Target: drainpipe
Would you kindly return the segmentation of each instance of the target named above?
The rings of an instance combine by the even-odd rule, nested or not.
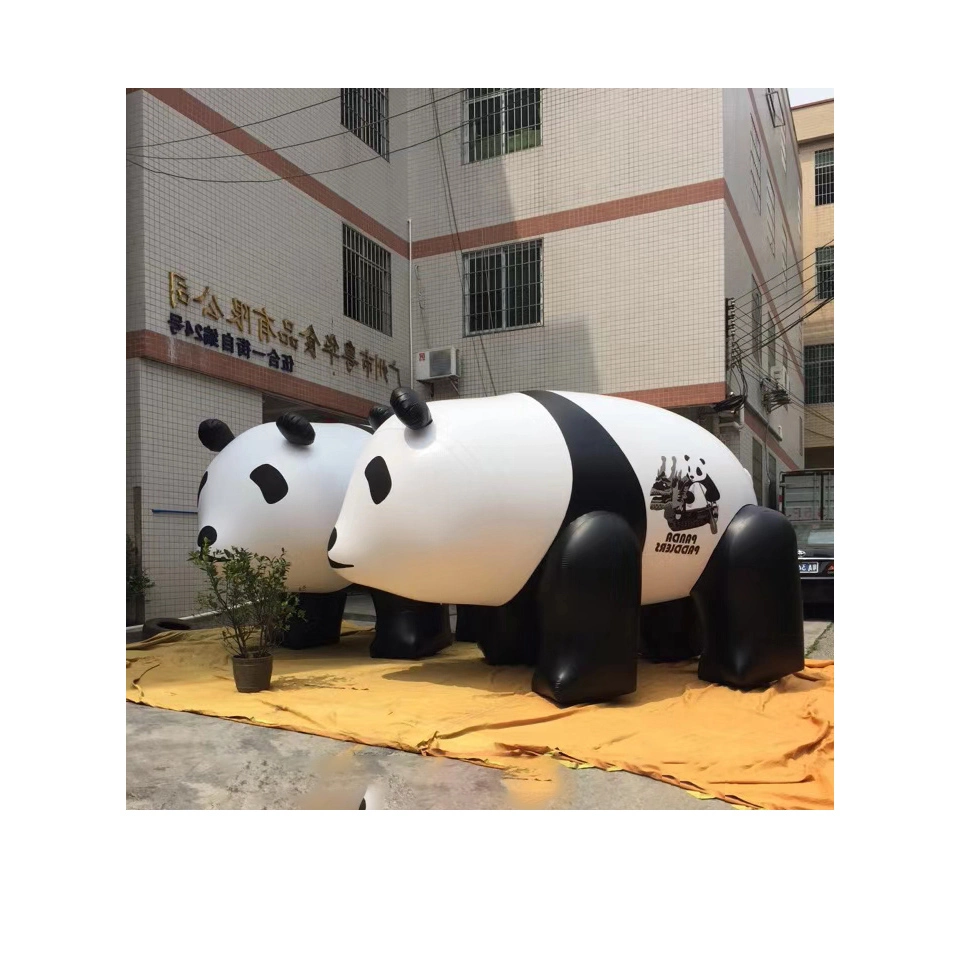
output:
[[[409,340],[409,388],[414,387],[414,360],[412,330],[412,221],[408,218],[408,274],[409,278],[408,293],[408,318]]]

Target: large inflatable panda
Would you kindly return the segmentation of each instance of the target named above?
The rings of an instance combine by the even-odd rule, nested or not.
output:
[[[375,432],[359,456],[328,546],[329,564],[345,579],[415,601],[476,605],[476,637],[488,662],[534,664],[533,690],[562,705],[609,700],[635,691],[638,656],[668,637],[681,638],[677,657],[700,656],[699,677],[740,688],[761,686],[803,667],[803,628],[795,533],[782,514],[758,506],[749,474],[721,442],[698,425],[670,411],[620,398],[569,392],[536,391],[428,404],[408,388],[394,391],[389,408],[372,410]],[[416,650],[414,631],[400,655],[413,657],[439,649]]]
[[[213,550],[241,547],[267,556],[279,556],[283,548],[289,561],[288,588],[300,592],[300,606],[307,619],[293,625],[284,642],[290,647],[304,647],[338,641],[349,581],[330,568],[325,551],[326,541],[334,526],[355,462],[370,437],[370,432],[349,425],[312,423],[298,414],[288,413],[273,423],[262,424],[235,436],[225,423],[215,418],[202,421],[197,432],[201,443],[217,454],[202,477],[198,493],[199,546],[207,539]]]

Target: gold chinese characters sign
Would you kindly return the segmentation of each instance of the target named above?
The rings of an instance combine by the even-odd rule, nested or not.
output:
[[[366,350],[356,349],[351,341],[345,341],[342,348],[335,334],[327,334],[322,342],[311,324],[300,332],[293,321],[282,318],[274,331],[275,319],[269,315],[264,304],[259,309],[234,297],[225,303],[229,311],[225,316],[219,301],[208,285],[196,296],[192,296],[186,276],[171,270],[168,275],[168,289],[171,312],[168,321],[172,335],[181,333],[200,342],[204,346],[216,347],[249,360],[254,356],[266,358],[269,367],[289,372],[294,368],[293,356],[289,352],[298,349],[298,338],[303,338],[303,353],[316,360],[318,350],[329,357],[332,368],[336,360],[343,361],[349,376],[359,365],[367,377],[388,383],[388,372],[392,371],[400,385],[400,373],[395,361],[388,362]],[[176,311],[183,307],[190,309],[197,303],[202,317],[236,330],[219,331],[211,325],[193,324]],[[286,350],[282,355],[274,348],[268,353],[252,348],[251,339],[267,344],[278,342]]]

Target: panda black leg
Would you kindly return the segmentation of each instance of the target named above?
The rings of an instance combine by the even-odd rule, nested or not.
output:
[[[760,687],[804,668],[803,618],[795,531],[783,514],[763,507],[747,506],[739,511],[728,526],[691,594],[697,607],[703,648],[699,665],[700,679],[742,689]]]
[[[533,680],[533,690],[562,706],[615,699],[636,690],[640,632],[641,548],[628,523],[615,513],[590,512],[569,523],[559,534],[545,560],[539,586],[539,616],[542,635],[538,661]]]
[[[298,594],[298,608],[305,613],[305,620],[295,620],[282,639],[283,646],[292,649],[300,649],[337,643],[340,639],[342,620],[348,591],[344,590],[326,594]]]
[[[448,605],[421,602],[376,590],[371,591],[376,614],[376,634],[370,648],[371,658],[416,659],[430,656],[451,644],[453,639],[449,621]]]
[[[675,662],[697,657],[702,653],[701,634],[698,621],[698,610],[690,597],[677,600],[644,606],[641,613],[641,656],[651,662]]]
[[[489,609],[475,605],[457,605],[455,639],[461,642],[477,643],[479,627],[481,623],[482,613]]]
[[[536,661],[540,640],[540,633],[537,611],[537,586],[538,574],[535,573],[520,592],[507,604],[497,607],[481,607],[475,613],[475,629],[477,641],[487,663],[491,665],[533,665]]]

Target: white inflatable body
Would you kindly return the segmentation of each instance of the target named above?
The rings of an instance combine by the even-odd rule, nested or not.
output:
[[[621,398],[573,392],[529,392],[486,398],[426,403],[431,422],[420,428],[406,427],[396,414],[386,418],[359,454],[332,537],[329,560],[346,580],[420,601],[491,606],[505,605],[522,589],[549,550],[569,514],[595,496],[594,508],[600,508],[600,499],[644,528],[641,603],[646,605],[688,597],[730,521],[742,507],[757,504],[751,478],[727,447],[702,427],[670,411]]]
[[[332,593],[346,588],[350,582],[329,567],[326,547],[357,459],[371,437],[366,430],[343,424],[310,423],[303,419],[292,418],[286,434],[278,424],[266,423],[234,436],[223,423],[210,419],[200,427],[200,439],[217,453],[202,478],[198,496],[199,544],[207,536],[213,550],[236,546],[269,556],[278,556],[283,548],[291,565],[288,575],[288,588],[309,593]]]

